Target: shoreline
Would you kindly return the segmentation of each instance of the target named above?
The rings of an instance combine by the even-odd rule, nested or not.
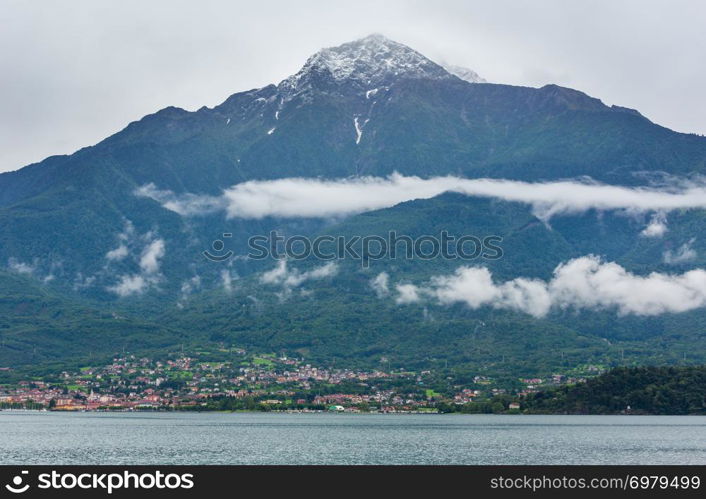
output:
[[[417,415],[432,416],[533,416],[565,416],[588,417],[608,416],[615,417],[619,416],[630,417],[706,417],[702,414],[658,414],[636,413],[612,413],[590,414],[568,413],[524,413],[520,412],[506,413],[474,413],[452,412],[432,412],[424,411],[420,412],[408,411],[369,411],[365,412],[357,411],[298,410],[268,411],[237,410],[233,411],[215,410],[180,410],[176,409],[148,410],[58,410],[36,409],[11,409],[0,409],[0,414],[4,412],[29,413],[76,414],[165,414],[173,413],[180,414],[265,414],[283,415],[302,414],[327,415],[354,415],[358,416],[373,415],[392,416],[396,415],[407,416]]]

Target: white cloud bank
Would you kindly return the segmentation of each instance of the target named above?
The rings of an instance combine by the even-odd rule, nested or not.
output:
[[[698,269],[679,275],[652,273],[646,276],[632,274],[616,263],[601,261],[597,256],[584,256],[560,265],[554,270],[553,277],[548,281],[520,278],[502,283],[495,283],[489,270],[482,267],[461,267],[453,275],[433,277],[428,284],[421,286],[406,284],[396,285],[398,304],[408,304],[431,298],[441,304],[463,303],[474,309],[487,306],[524,312],[539,318],[546,316],[552,309],[615,309],[622,315],[652,316],[667,313],[683,312],[706,306],[706,271]]]
[[[221,196],[204,196],[192,194],[178,194],[156,188],[154,184],[148,184],[136,190],[135,195],[156,200],[165,208],[185,216],[192,216],[224,211],[229,218],[298,217],[311,217],[326,218],[354,214],[389,207],[410,200],[431,198],[446,192],[456,192],[471,196],[502,199],[531,205],[536,215],[546,220],[555,215],[570,213],[580,213],[590,209],[641,212],[657,211],[663,214],[676,209],[706,208],[706,183],[682,182],[676,187],[625,187],[601,184],[589,181],[563,181],[536,183],[497,179],[469,179],[452,176],[436,177],[425,179],[414,176],[404,176],[396,173],[386,177],[361,177],[333,180],[298,178],[244,182],[225,190]],[[662,235],[666,229],[666,222],[663,215],[652,221],[644,236]]]

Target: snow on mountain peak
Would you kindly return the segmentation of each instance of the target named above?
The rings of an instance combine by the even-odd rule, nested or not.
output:
[[[443,79],[451,77],[448,71],[409,47],[378,34],[374,34],[364,38],[337,46],[321,50],[309,58],[301,70],[281,83],[280,88],[290,95],[302,91],[311,86],[312,81],[320,77],[328,77],[336,83],[348,81],[366,88],[371,88],[388,83],[397,77]]]
[[[308,61],[307,66],[314,65],[328,69],[336,80],[351,78],[367,79],[374,83],[390,75],[403,75],[417,77],[446,77],[442,68],[417,52],[406,46],[388,39],[381,35],[371,35],[365,38],[335,47],[321,50]]]

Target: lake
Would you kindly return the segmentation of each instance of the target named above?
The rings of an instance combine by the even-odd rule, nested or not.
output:
[[[20,411],[0,411],[0,464],[415,464],[706,464],[706,417],[670,416],[554,416],[454,415],[294,414],[251,413],[63,413]]]

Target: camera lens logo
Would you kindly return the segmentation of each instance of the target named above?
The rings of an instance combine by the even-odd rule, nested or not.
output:
[[[8,491],[18,494],[26,492],[30,486],[29,484],[22,485],[23,483],[23,478],[21,475],[27,475],[29,471],[23,470],[20,475],[16,475],[12,480],[12,484],[8,484],[5,486]]]

